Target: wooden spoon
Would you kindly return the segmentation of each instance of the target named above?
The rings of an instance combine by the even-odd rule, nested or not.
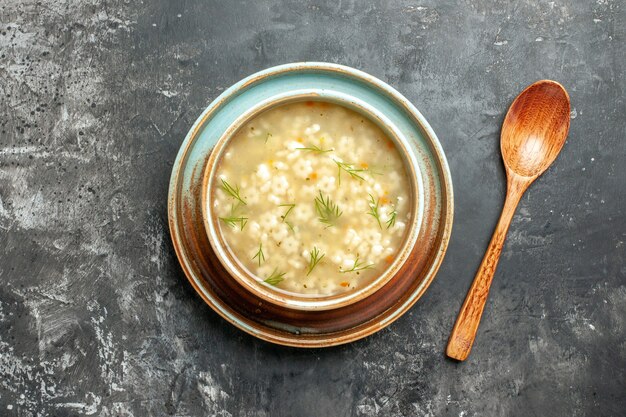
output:
[[[513,102],[504,120],[501,135],[501,150],[507,176],[507,190],[505,204],[489,246],[460,311],[448,342],[446,353],[449,357],[462,361],[466,359],[472,347],[506,235],[514,213],[522,196],[531,183],[548,168],[560,152],[568,133],[570,121],[570,102],[568,94],[562,85],[552,80],[541,80],[527,87]]]

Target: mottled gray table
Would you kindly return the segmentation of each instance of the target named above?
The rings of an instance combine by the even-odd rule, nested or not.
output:
[[[373,1],[191,1],[1,0],[0,11],[0,416],[287,416],[626,416],[626,208],[625,7],[624,1]],[[304,59],[347,64],[378,76],[407,96],[431,122],[448,156],[455,188],[455,225],[447,257],[432,287],[407,315],[376,335],[346,346],[321,350],[299,350],[275,346],[256,340],[231,326],[206,306],[187,282],[175,258],[167,228],[166,197],[171,166],[185,134],[199,113],[223,90],[246,75],[270,66]],[[486,246],[502,204],[505,181],[499,153],[499,129],[508,104],[523,87],[540,78],[553,78],[566,85],[572,100],[570,137],[555,165],[526,193],[515,216],[474,350],[467,363],[449,361],[442,355],[451,326]]]

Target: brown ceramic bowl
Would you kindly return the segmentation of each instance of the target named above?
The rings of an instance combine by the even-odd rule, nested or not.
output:
[[[452,189],[447,163],[436,137],[421,114],[404,98],[389,86],[368,75],[350,68],[330,64],[304,63],[275,67],[247,78],[225,92],[203,113],[189,133],[175,163],[170,186],[169,206],[170,228],[177,253],[188,279],[207,303],[218,313],[241,329],[260,338],[279,344],[304,347],[330,346],[348,342],[368,335],[388,325],[406,311],[424,292],[434,277],[447,247],[452,223]],[[268,108],[298,100],[330,101],[360,112],[378,125],[396,145],[404,160],[412,191],[411,220],[403,244],[390,267],[376,279],[354,291],[332,296],[315,296],[293,293],[263,285],[240,264],[226,245],[211,207],[213,184],[223,151],[237,130],[249,120]]]

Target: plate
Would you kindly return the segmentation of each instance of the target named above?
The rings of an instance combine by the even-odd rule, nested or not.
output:
[[[171,236],[180,263],[190,283],[209,306],[232,324],[252,335],[269,342],[298,347],[319,347],[343,344],[365,337],[387,326],[407,311],[424,293],[434,278],[447,249],[453,221],[453,192],[448,164],[438,139],[424,117],[408,100],[390,86],[372,76],[352,68],[333,64],[304,62],[274,67],[249,76],[228,89],[210,104],[193,125],[182,144],[173,167],[168,198],[168,213]],[[330,96],[344,96],[369,105],[386,118],[417,150],[419,171],[423,188],[423,212],[416,250],[402,268],[402,274],[360,302],[336,309],[320,311],[294,311],[265,302],[247,293],[233,289],[232,281],[213,252],[204,225],[202,205],[202,187],[205,168],[213,147],[235,122],[259,103],[269,102],[280,96],[314,94],[322,99],[326,93]]]

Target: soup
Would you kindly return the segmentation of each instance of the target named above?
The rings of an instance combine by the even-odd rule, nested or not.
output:
[[[211,203],[218,218],[220,232],[233,255],[259,282],[291,292],[313,295],[332,295],[360,288],[382,274],[390,265],[403,243],[405,231],[410,220],[411,193],[404,163],[394,144],[377,125],[357,112],[336,104],[309,101],[287,104],[272,108],[251,119],[237,132],[225,148],[218,166]]]

